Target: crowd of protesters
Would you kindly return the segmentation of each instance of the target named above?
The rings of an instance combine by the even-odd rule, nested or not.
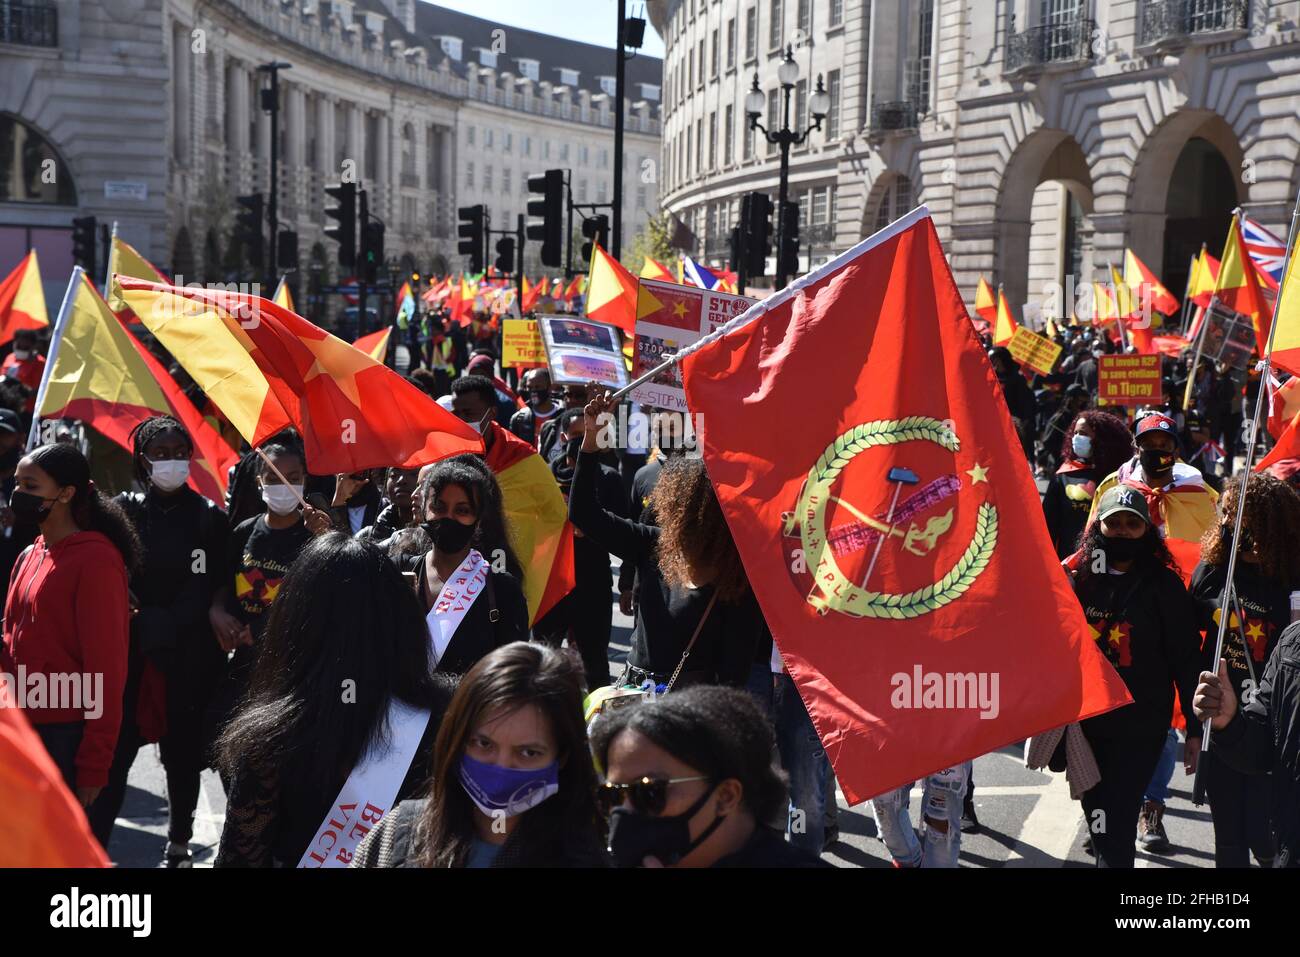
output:
[[[195,444],[180,421],[156,415],[135,427],[131,459],[134,487],[114,496],[97,489],[71,423],[28,451],[24,442],[42,359],[31,334],[18,334],[0,386],[0,481],[7,499],[0,550],[9,578],[0,666],[104,675],[106,700],[97,717],[50,709],[29,717],[100,840],[108,849],[140,746],[158,741],[168,789],[167,867],[189,867],[201,771],[217,768],[228,801],[217,866],[296,866],[353,768],[387,740],[393,703],[430,713],[394,807],[358,846],[351,867],[816,866],[839,836],[835,775],[800,695],[782,663],[705,469],[678,417],[654,409],[650,448],[606,450],[598,437],[614,402],[599,388],[501,369],[491,322],[462,327],[432,310],[412,326],[410,380],[485,436],[485,441],[524,441],[544,460],[567,504],[574,535],[575,589],[534,623],[524,595],[528,569],[513,552],[500,484],[481,456],[461,455],[418,470],[387,468],[333,476],[314,475],[300,436],[289,430],[240,458],[223,509],[186,485]],[[1198,765],[1201,720],[1212,719],[1216,746],[1204,756],[1219,866],[1294,864],[1300,832],[1300,628],[1288,628],[1300,579],[1300,499],[1291,462],[1251,478],[1242,501],[1232,474],[1257,381],[1220,363],[1166,358],[1163,403],[1136,410],[1097,406],[1098,358],[1121,347],[1089,329],[1058,332],[1064,355],[1050,375],[1027,374],[1004,347],[988,353],[1030,467],[1045,486],[1042,508],[1053,550],[1105,655],[1126,684],[1134,703],[1067,728],[1061,740],[1088,752],[1098,777],[1081,798],[1091,852],[1100,866],[1132,867],[1136,850],[1168,851],[1162,813],[1179,753],[1189,775]],[[909,820],[911,783],[872,800],[877,833],[897,868],[957,866],[963,834],[979,829],[971,762],[933,772],[923,782],[920,831]],[[451,580],[491,554],[483,592],[430,653],[430,620]],[[634,619],[627,660],[610,672],[613,604]],[[1234,582],[1227,582],[1227,558],[1239,512],[1243,521]],[[1222,664],[1212,659],[1222,608],[1231,606]],[[1180,565],[1178,542],[1199,546],[1200,564]]]

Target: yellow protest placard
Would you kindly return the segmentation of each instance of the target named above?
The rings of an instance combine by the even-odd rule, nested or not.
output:
[[[522,368],[543,366],[547,364],[546,352],[536,321],[525,319],[505,319],[503,323],[503,346],[502,367]]]
[[[1027,328],[1021,326],[1016,328],[1014,335],[1008,344],[1008,349],[1017,362],[1045,375],[1050,374],[1062,351],[1062,347],[1048,339],[1033,332]]]

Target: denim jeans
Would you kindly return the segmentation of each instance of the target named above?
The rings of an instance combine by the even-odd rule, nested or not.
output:
[[[747,687],[771,719],[774,727],[782,766],[789,778],[790,804],[786,828],[790,843],[816,855],[822,853],[828,819],[828,804],[834,804],[834,778],[824,748],[793,681],[788,674],[773,674],[767,664],[754,664]],[[830,814],[830,822],[834,822],[835,816]]]
[[[932,774],[925,780],[922,798],[922,818],[947,821],[946,833],[927,825],[924,832],[924,845],[919,841],[913,829],[909,812],[910,795],[914,782],[877,797],[871,803],[878,830],[894,861],[901,867],[952,868],[957,867],[961,839],[960,822],[964,797],[973,762],[967,763]]]
[[[1162,804],[1168,799],[1169,787],[1175,768],[1179,740],[1177,731],[1171,727],[1168,731],[1164,746],[1152,777],[1145,790],[1144,799]]]

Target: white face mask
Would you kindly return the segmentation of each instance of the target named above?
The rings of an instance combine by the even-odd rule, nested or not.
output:
[[[262,498],[272,512],[280,516],[286,516],[298,509],[304,486],[276,484],[277,485],[263,485],[262,490]]]
[[[31,354],[30,350],[20,349],[14,348],[13,353],[14,357],[19,360],[26,360],[30,358]]]
[[[168,492],[176,490],[186,482],[189,476],[191,463],[187,460],[173,460],[151,461],[150,477],[153,484],[161,490]]]
[[[1085,435],[1075,434],[1071,441],[1073,454],[1082,459],[1086,459],[1090,457],[1092,450],[1092,441],[1091,437]]]

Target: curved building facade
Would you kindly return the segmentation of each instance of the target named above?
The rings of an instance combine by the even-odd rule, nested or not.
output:
[[[805,199],[803,233],[819,226],[818,188],[828,191],[829,247],[812,243],[812,265],[846,248],[919,202],[929,205],[962,290],[972,298],[979,274],[1004,285],[1012,305],[1041,300],[1048,285],[1089,280],[1130,247],[1180,293],[1190,258],[1204,241],[1217,253],[1232,209],[1240,205],[1262,224],[1285,236],[1300,177],[1300,2],[1293,0],[755,0],[650,0],[651,19],[666,38],[663,200],[713,251],[736,219],[735,210],[714,214],[710,204],[734,203],[749,188],[776,194],[777,156],[747,147],[742,99],[756,70],[770,108],[782,46],[792,45],[802,82],[823,74],[833,102],[822,132],[791,154],[791,194]],[[714,115],[732,118],[719,127],[725,144],[712,151]],[[714,79],[713,37],[720,37],[723,67]],[[734,75],[726,73],[734,22],[737,47]]]

